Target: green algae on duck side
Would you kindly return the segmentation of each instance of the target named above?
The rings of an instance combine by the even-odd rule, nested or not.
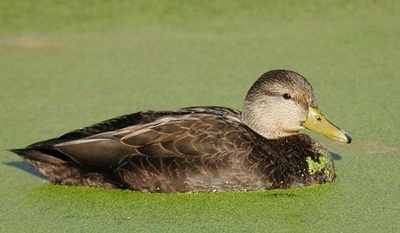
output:
[[[309,174],[313,175],[317,172],[323,171],[328,178],[332,172],[330,167],[329,166],[330,159],[328,154],[327,156],[322,156],[317,159],[320,161],[314,161],[310,156],[305,158],[308,164],[308,170]]]

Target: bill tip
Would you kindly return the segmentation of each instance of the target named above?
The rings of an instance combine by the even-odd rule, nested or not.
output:
[[[352,139],[350,135],[346,133],[345,134],[345,135],[347,139],[347,144],[350,144],[352,141]]]

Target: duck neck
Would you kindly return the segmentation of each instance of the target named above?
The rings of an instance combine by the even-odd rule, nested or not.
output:
[[[276,115],[275,115],[267,108],[256,108],[251,105],[244,105],[242,115],[242,122],[252,129],[254,131],[265,138],[270,139],[277,139],[283,137],[293,135],[299,132],[287,132],[282,130],[282,122],[276,119]]]

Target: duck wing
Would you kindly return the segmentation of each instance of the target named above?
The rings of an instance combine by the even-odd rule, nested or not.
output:
[[[85,167],[92,168],[105,168],[114,169],[119,166],[123,158],[129,156],[149,157],[153,158],[160,157],[166,157],[183,158],[189,156],[201,156],[205,159],[221,152],[231,152],[249,149],[251,135],[239,119],[231,115],[229,117],[221,115],[210,114],[210,112],[201,112],[190,109],[186,114],[161,117],[149,123],[135,125],[116,130],[97,134],[81,139],[55,144],[55,148],[75,161]]]
[[[34,143],[22,149],[12,149],[11,151],[27,159],[52,164],[56,164],[69,163],[75,159],[60,150],[56,149],[55,145],[61,145],[70,143],[72,146],[74,143],[79,146],[79,142],[90,142],[88,141],[82,140],[98,134],[110,132],[135,125],[147,124],[156,120],[164,116],[185,114],[184,112],[176,111],[175,112],[169,111],[143,111],[124,115],[114,118],[69,132],[59,137],[54,138]],[[114,154],[119,154],[118,149],[118,144],[115,144],[116,141],[104,140],[92,140],[93,143],[97,142],[97,147],[88,147],[88,149],[92,149],[92,155],[97,155],[96,150],[100,150],[106,148],[114,148],[115,152],[111,151],[109,157],[112,158]],[[108,163],[108,160],[99,158],[98,163],[95,164],[104,164],[104,166]],[[84,145],[81,145],[81,151],[84,151]],[[105,167],[108,171],[109,166]],[[114,147],[112,146],[112,142],[114,142]],[[87,157],[89,153],[85,153]],[[98,165],[95,169],[99,169]]]

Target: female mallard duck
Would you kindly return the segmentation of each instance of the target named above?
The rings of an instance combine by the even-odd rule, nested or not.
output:
[[[144,111],[122,116],[70,132],[60,137],[33,144],[24,149],[10,150],[21,156],[52,182],[67,185],[83,185],[96,187],[129,189],[147,192],[174,192],[269,189],[297,187],[334,181],[335,175],[334,165],[329,153],[315,140],[308,135],[299,133],[305,127],[339,141],[350,143],[351,139],[349,135],[328,121],[318,109],[312,88],[306,79],[297,73],[285,70],[273,70],[262,75],[252,86],[247,94],[242,112],[224,107],[194,107],[184,108],[177,111]]]

